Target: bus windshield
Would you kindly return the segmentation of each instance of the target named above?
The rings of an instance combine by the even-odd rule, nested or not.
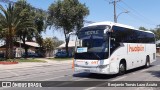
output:
[[[79,39],[77,43],[77,49],[75,55],[75,59],[93,59],[91,60],[97,59],[95,60],[99,59],[98,60],[104,59],[108,57],[107,54],[108,56],[108,40],[106,34],[104,37],[104,31],[106,27],[107,26],[102,25],[104,26],[97,26],[84,28],[80,31],[78,33],[78,37]]]
[[[89,36],[91,37],[87,37],[81,38],[82,42],[82,46],[80,47],[86,47],[87,48],[87,52],[107,52],[107,50],[108,44],[106,40],[105,41],[103,37],[96,37],[93,35]]]

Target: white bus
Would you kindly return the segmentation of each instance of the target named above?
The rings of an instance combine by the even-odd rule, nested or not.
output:
[[[92,73],[111,74],[124,74],[126,70],[132,69],[137,67],[144,66],[149,67],[152,62],[156,60],[156,54],[155,35],[150,31],[148,31],[138,30],[130,26],[125,25],[111,22],[100,22],[98,23],[94,23],[82,28],[81,30],[76,33],[77,35],[76,45],[74,59],[74,71],[77,72],[88,72]]]

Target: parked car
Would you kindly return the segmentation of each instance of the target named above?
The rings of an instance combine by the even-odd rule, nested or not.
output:
[[[36,53],[28,52],[28,57],[38,57],[40,56]],[[23,52],[22,57],[25,57],[25,53],[24,54]]]
[[[60,58],[67,57],[67,52],[65,51],[60,51],[56,53],[55,56],[55,57]],[[69,53],[69,57],[72,57],[72,55],[73,54]]]
[[[4,58],[5,57],[4,53],[0,53],[0,58]]]

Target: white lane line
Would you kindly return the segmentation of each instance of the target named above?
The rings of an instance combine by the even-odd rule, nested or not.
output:
[[[57,85],[60,86],[65,85],[73,83],[72,81],[70,82],[65,82],[61,84]],[[81,81],[89,78],[81,78],[83,79],[72,80],[75,81]]]
[[[135,90],[154,90],[153,87],[139,87]]]
[[[83,90],[91,90],[97,88],[95,87],[92,87],[88,88]]]
[[[155,65],[159,67],[160,65]]]
[[[92,87],[84,89],[85,90],[91,90],[96,88],[100,86],[106,85],[107,83],[108,82],[97,85],[94,87]],[[127,77],[128,76],[124,76],[117,78],[110,81],[116,81]]]
[[[124,76],[111,80],[113,81],[117,81],[127,77],[128,76]]]
[[[144,72],[150,69],[145,69],[140,71],[140,72]]]
[[[59,70],[55,69],[50,69],[52,68],[46,69],[48,68],[42,69],[35,69],[29,70],[25,70],[21,71],[23,70],[19,71],[17,71],[15,72],[22,73],[35,71],[34,72],[40,71],[43,72],[41,71],[46,72],[44,71],[50,72],[51,71],[58,72],[62,70],[73,69],[71,67],[68,67],[64,68],[60,68]]]
[[[73,75],[74,74],[67,74],[69,75],[65,75],[57,77],[50,78],[41,80],[39,81],[43,81],[52,80],[64,77],[69,77]],[[76,80],[73,79],[73,81],[80,81],[88,79],[89,78],[84,78],[76,79],[75,77]]]
[[[74,80],[75,81],[80,81],[85,80],[90,78],[83,78]]]
[[[91,90],[97,88],[99,86],[101,86],[107,83],[102,83],[104,84],[100,84],[94,87],[91,87],[83,90]],[[124,77],[120,77],[116,79],[110,81],[115,81],[120,80],[127,77],[128,76],[122,76]],[[142,72],[147,71],[149,69],[145,69],[143,70],[139,72]],[[160,65],[156,65],[156,66],[160,66]],[[132,73],[135,74],[137,73]]]
[[[31,74],[30,76],[32,77],[27,77],[26,79],[26,76],[22,77],[23,78],[15,79],[16,80],[23,80],[36,77],[39,77],[52,74],[54,72],[49,73],[46,73],[42,74],[38,75],[40,74],[36,75],[38,73],[35,74]],[[67,70],[62,70],[60,71],[56,71],[59,72],[65,71]],[[34,75],[36,76],[31,76]]]
[[[20,75],[16,73],[9,70],[5,70],[5,71],[10,73],[16,76],[18,76]]]
[[[137,73],[133,73],[131,74],[135,74]]]
[[[65,77],[65,75],[62,76],[61,76],[50,78],[45,79],[41,80],[37,80],[40,81],[45,81],[52,80],[60,78]],[[72,75],[67,75],[67,76],[71,76]]]
[[[91,90],[96,88],[100,86],[106,85],[107,83],[108,82],[97,85],[95,87],[91,87],[83,90]]]

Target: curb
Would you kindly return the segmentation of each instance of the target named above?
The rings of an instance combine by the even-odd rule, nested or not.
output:
[[[0,64],[5,65],[18,64],[18,62],[10,62],[4,61],[0,61]]]

